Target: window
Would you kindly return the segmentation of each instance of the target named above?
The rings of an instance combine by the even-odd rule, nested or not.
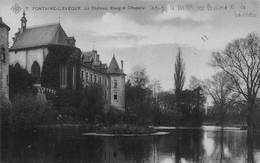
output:
[[[14,67],[16,69],[20,69],[21,67],[19,63],[16,63]]]
[[[105,79],[105,86],[106,88],[108,84],[107,83],[107,79]]]
[[[107,100],[107,92],[106,88],[104,93],[105,97],[105,100]]]
[[[118,97],[117,92],[114,92],[114,100],[118,100]]]
[[[86,75],[86,81],[89,81],[89,73],[87,71],[85,75]]]
[[[102,77],[100,75],[99,77],[99,82],[100,86],[102,82]]]
[[[7,85],[9,85],[9,75],[7,75]]]
[[[95,81],[93,82],[97,83],[97,75],[95,75],[95,80],[94,78]]]
[[[81,78],[83,82],[84,80],[84,71],[81,71]]]
[[[6,61],[6,57],[5,48],[2,47],[0,50],[1,57],[0,55],[1,58],[1,61],[5,62]]]
[[[117,88],[118,86],[117,80],[114,80],[114,88]]]
[[[73,68],[72,74],[73,72],[72,77],[73,77],[72,82],[72,87],[75,88],[76,86],[76,65],[74,65]]]
[[[40,67],[37,61],[34,61],[34,62],[31,68],[31,72],[34,79],[34,84],[40,84]]]
[[[93,82],[93,74],[91,73],[90,77],[90,81]]]
[[[66,87],[67,83],[67,66],[65,65],[61,65],[60,68],[60,83],[61,87]]]

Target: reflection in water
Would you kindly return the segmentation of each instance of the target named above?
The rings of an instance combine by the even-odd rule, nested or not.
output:
[[[201,129],[175,129],[169,130],[171,134],[164,135],[121,137],[88,136],[84,136],[73,131],[63,131],[59,130],[54,132],[46,131],[42,131],[29,135],[24,136],[20,135],[13,135],[2,133],[1,157],[1,162],[6,163],[23,163],[46,162],[51,163],[62,162],[75,163],[79,162],[102,163],[143,162],[166,163],[213,162],[245,162],[256,163],[260,162],[260,136],[253,133],[249,133],[234,129],[222,130],[219,128],[206,128]]]

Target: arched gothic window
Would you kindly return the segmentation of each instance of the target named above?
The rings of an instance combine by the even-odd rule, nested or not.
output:
[[[34,78],[34,83],[36,84],[40,84],[40,67],[37,61],[34,61],[34,62],[31,68],[31,72]]]
[[[14,67],[16,69],[20,69],[21,67],[19,63],[16,63]]]

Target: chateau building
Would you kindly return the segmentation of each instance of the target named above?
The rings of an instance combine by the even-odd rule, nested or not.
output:
[[[123,61],[121,61],[121,69],[120,69],[116,60],[115,56],[114,55],[109,65],[108,67],[107,64],[103,64],[100,60],[100,55],[96,53],[98,51],[94,50],[90,52],[86,52],[82,53],[81,71],[81,75],[82,83],[83,87],[87,87],[92,85],[93,84],[97,84],[101,86],[103,91],[103,97],[107,104],[112,105],[120,109],[124,110],[125,108],[125,75],[123,71]]]
[[[8,87],[9,81],[9,51],[8,47],[9,42],[8,37],[9,39],[9,33],[10,29],[3,21],[1,17],[0,18],[0,98],[3,98],[3,96],[7,99],[9,99],[9,85]]]
[[[125,75],[123,71],[123,61],[121,61],[121,69],[118,64],[114,55],[109,65],[102,63],[99,58],[100,56],[96,50],[82,53],[80,49],[75,46],[76,41],[74,37],[68,37],[67,35],[59,23],[43,25],[35,27],[27,27],[27,20],[25,16],[25,12],[23,12],[23,16],[21,19],[21,27],[15,35],[13,44],[10,49],[9,58],[9,64],[13,66],[19,66],[25,69],[34,76],[34,85],[44,91],[48,90],[54,92],[59,89],[67,88],[70,89],[80,89],[83,87],[87,87],[96,84],[100,85],[102,89],[104,99],[108,105],[112,105],[120,109],[125,109]]]

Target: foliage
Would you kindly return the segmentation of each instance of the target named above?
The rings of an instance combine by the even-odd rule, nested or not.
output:
[[[53,108],[51,103],[49,102],[45,102],[37,100],[37,98],[31,95],[29,96],[19,95],[12,104],[11,111],[9,118],[10,127],[13,131],[22,130],[30,130],[36,127],[37,125],[44,124],[56,118],[56,115]]]
[[[147,74],[146,68],[138,66],[135,66],[129,76],[130,81],[133,86],[136,86],[142,88],[146,88],[149,82],[149,78]]]
[[[134,125],[126,124],[116,124],[111,126],[110,126],[102,129],[98,131],[98,133],[105,134],[147,134],[157,132],[153,129],[148,127],[143,127]]]
[[[182,52],[180,48],[178,48],[178,53],[176,58],[175,67],[174,79],[175,85],[176,104],[177,106],[177,114],[179,114],[180,105],[180,101],[181,93],[185,80],[185,64],[183,62],[182,56]],[[179,115],[176,116],[179,117]]]
[[[121,120],[120,116],[123,115],[123,111],[119,110],[115,107],[113,106],[109,106],[107,115],[106,116],[106,120],[109,125],[113,124],[117,124],[121,122]]]
[[[155,125],[175,125],[176,123],[177,115],[177,111],[175,103],[176,103],[175,98],[175,94],[169,91],[163,91],[165,92],[160,92],[158,95],[156,103],[154,106],[154,114],[153,116]]]
[[[105,104],[103,100],[103,92],[102,87],[96,84],[95,84],[81,90],[71,89],[61,89],[57,91],[56,96],[53,102],[54,103],[54,107],[58,109],[59,114],[63,116],[68,116],[73,118],[77,121],[86,121],[92,124],[97,123],[94,121],[99,121],[104,119],[104,108]]]
[[[151,90],[148,88],[142,86],[144,85],[132,85],[129,80],[126,84],[126,110],[129,111],[130,111],[137,116],[139,125],[140,124],[143,124],[148,122],[152,120],[152,103]]]
[[[195,89],[191,91],[192,90],[186,90],[181,92],[181,96],[180,101],[181,101],[180,108],[178,116],[179,116],[177,124],[178,123],[182,125],[187,125],[198,126],[202,125],[203,119],[204,105],[206,101],[206,99],[202,93],[201,92],[201,87],[199,87]]]
[[[176,125],[176,118],[177,120],[176,115],[176,110],[165,109],[161,111],[160,114],[160,125],[167,126],[172,126]]]
[[[104,109],[105,103],[103,99],[103,88],[96,84],[93,85],[84,89],[81,94],[80,100],[80,104],[79,109],[81,117],[87,118],[90,123],[92,124],[97,123],[102,120],[104,120]]]
[[[5,95],[0,95],[0,109],[1,115],[0,113],[1,117],[0,116],[1,120],[0,118],[1,122],[1,127],[2,129],[7,127],[9,126],[8,122],[8,118],[10,114],[11,108],[11,103],[3,96]]]
[[[212,78],[207,80],[204,88],[205,88],[206,91],[210,96],[213,100],[214,104],[214,108],[217,109],[218,114],[217,114],[219,119],[219,123],[222,125],[225,119],[225,117],[228,111],[235,103],[239,96],[239,94],[235,93],[233,90],[233,83],[228,74],[227,74],[223,72],[218,72],[220,73],[215,74]]]
[[[79,65],[80,59],[79,61],[78,54],[79,54],[78,49],[71,47],[67,46],[63,46],[51,45],[49,46],[48,47],[49,53],[47,56],[45,62],[44,60],[41,76],[41,83],[43,87],[52,88],[50,89],[58,90],[60,87],[60,75],[59,73],[61,64],[65,64],[68,65],[68,80],[68,88],[72,88],[72,65]],[[77,78],[79,78],[79,74],[77,72]],[[78,81],[77,85],[80,85],[79,80],[76,81]],[[79,69],[79,66],[76,68]]]
[[[162,110],[172,110],[172,111],[176,110],[176,105],[175,107],[176,99],[175,94],[169,91],[163,91],[165,92],[160,92],[158,96],[159,96],[159,105]]]
[[[147,74],[146,69],[141,67],[134,67],[128,81],[127,82],[125,88],[126,86],[126,98],[126,110],[137,116],[137,123],[142,124],[148,123],[152,121],[152,105],[153,101],[152,96],[152,92],[149,88],[149,78]]]
[[[80,94],[77,90],[71,89],[61,89],[57,91],[55,97],[53,101],[54,107],[60,111],[61,111],[65,108],[75,108],[79,107],[80,101]]]
[[[29,92],[27,91],[32,91],[34,78],[33,77],[31,74],[29,74],[27,70],[22,68],[19,66],[9,66],[9,86],[9,92],[10,96],[9,96],[11,100],[18,94],[24,94]]]
[[[204,82],[196,77],[197,76],[191,76],[189,83],[191,83],[189,85],[189,89],[192,90],[193,90],[200,86],[200,87],[204,88]]]
[[[251,33],[245,38],[237,39],[227,45],[223,52],[214,52],[212,55],[213,59],[211,63],[212,66],[219,68],[229,75],[233,82],[237,92],[241,94],[247,102],[247,110],[248,112],[247,121],[249,128],[253,128],[253,122],[252,118],[254,113],[254,108],[256,97],[260,87],[259,83],[260,81],[260,56],[259,58],[260,50],[260,38],[256,33]]]

